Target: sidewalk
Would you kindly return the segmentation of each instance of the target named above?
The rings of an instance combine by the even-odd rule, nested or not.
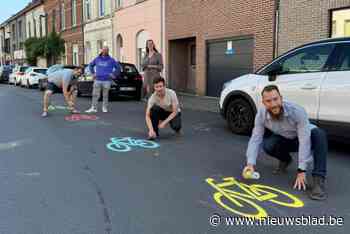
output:
[[[181,106],[185,109],[189,109],[212,112],[219,113],[219,98],[214,97],[202,96],[178,92],[177,93]]]

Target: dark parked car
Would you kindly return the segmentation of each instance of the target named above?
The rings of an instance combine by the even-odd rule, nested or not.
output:
[[[5,65],[4,67],[3,65],[2,72],[2,73],[0,77],[0,83],[8,83],[9,79],[9,75],[12,73],[13,67],[14,66],[9,65]]]
[[[48,80],[46,76],[45,78],[42,78],[38,80],[38,86],[39,90],[43,91],[46,90]],[[72,65],[64,65],[63,68],[70,69],[74,69],[78,66]]]
[[[135,65],[127,63],[121,63],[121,74],[116,78],[112,80],[112,85],[110,91],[110,96],[112,97],[121,95],[132,96],[137,100],[141,100],[142,95],[143,79],[135,66]],[[78,96],[92,96],[93,85],[93,81],[91,73],[89,72],[89,68],[86,66],[84,75],[79,79],[78,86]]]

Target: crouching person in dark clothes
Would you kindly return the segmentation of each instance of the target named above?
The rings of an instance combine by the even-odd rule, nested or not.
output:
[[[181,134],[181,112],[178,99],[176,93],[172,90],[165,87],[165,81],[163,77],[159,77],[154,79],[153,84],[154,88],[154,92],[149,99],[146,112],[146,123],[149,131],[148,136],[149,140],[154,140],[159,137],[159,129],[162,129],[166,127],[169,122],[171,128],[179,135]]]
[[[314,125],[310,124],[307,114],[304,108],[296,104],[283,101],[277,86],[273,85],[268,85],[262,92],[262,100],[264,105],[259,109],[255,119],[255,125],[247,150],[247,165],[244,170],[251,170],[253,172],[260,149],[269,155],[279,160],[279,166],[272,173],[277,174],[284,173],[292,161],[291,152],[298,152],[298,169],[296,172],[296,178],[293,189],[306,190],[306,175],[307,165],[313,161],[313,169],[312,173],[313,179],[313,186],[309,195],[311,199],[318,200],[322,200],[326,199],[325,183],[328,151],[326,134],[323,130]],[[268,158],[261,158],[265,160]]]

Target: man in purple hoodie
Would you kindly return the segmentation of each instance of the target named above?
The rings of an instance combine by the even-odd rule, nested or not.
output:
[[[104,46],[100,55],[96,58],[89,64],[89,68],[94,80],[92,98],[92,105],[90,109],[85,112],[88,113],[96,113],[97,109],[98,99],[100,98],[101,88],[103,95],[103,101],[102,112],[107,113],[109,90],[110,90],[112,78],[119,76],[120,72],[121,72],[121,68],[120,64],[116,60],[109,56],[109,48],[106,46]]]

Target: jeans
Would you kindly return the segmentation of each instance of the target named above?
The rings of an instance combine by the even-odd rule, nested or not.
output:
[[[92,107],[96,109],[97,107],[98,101],[100,97],[101,91],[102,88],[103,98],[103,107],[106,108],[108,107],[108,105],[109,91],[111,87],[111,81],[103,81],[95,80],[93,85],[92,102]]]
[[[263,141],[263,148],[266,153],[271,156],[281,161],[286,162],[290,162],[291,158],[290,153],[298,151],[299,143],[297,138],[293,139],[288,139],[281,136],[273,133],[266,129]],[[312,173],[313,176],[317,176],[326,177],[327,171],[327,163],[328,143],[326,133],[322,129],[318,128],[311,129],[311,148],[313,152],[313,161],[314,167]]]
[[[167,119],[171,112],[167,111],[160,107],[156,105],[155,105],[151,108],[150,113],[150,115],[152,123],[153,128],[158,137],[159,135],[159,128],[158,130],[159,121]],[[175,132],[179,132],[181,129],[181,112],[177,112],[179,113],[170,121],[170,126]]]

